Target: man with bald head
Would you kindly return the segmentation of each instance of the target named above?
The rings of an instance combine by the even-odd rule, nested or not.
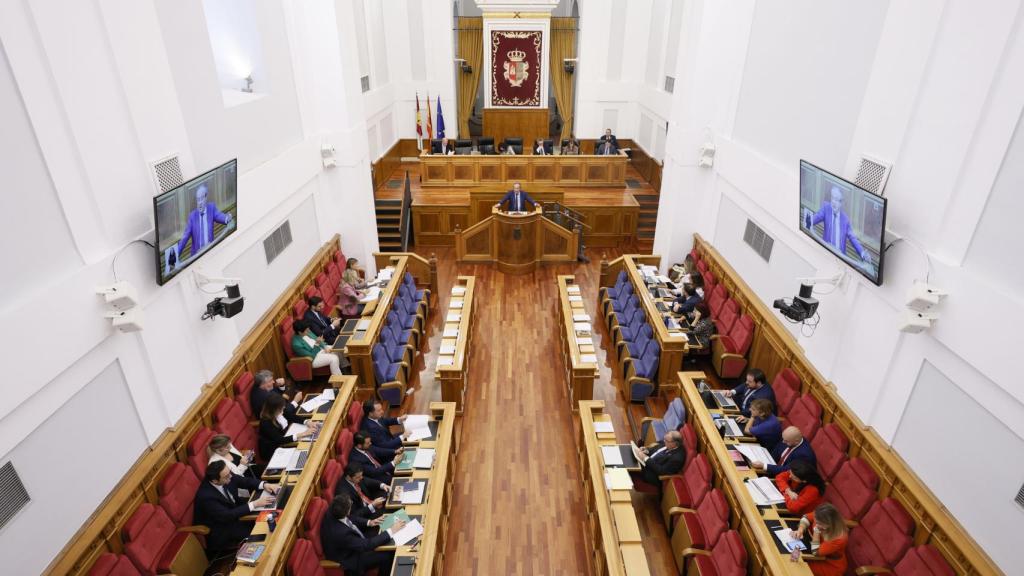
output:
[[[666,433],[663,438],[663,442],[639,449],[643,456],[640,460],[641,468],[641,478],[646,482],[655,486],[661,486],[660,476],[677,474],[683,469],[686,459],[686,451],[682,444],[682,438],[678,431],[673,430]]]
[[[852,247],[865,265],[872,265],[871,254],[864,248],[857,237],[847,213],[843,208],[844,192],[839,186],[833,185],[830,189],[829,203],[823,203],[818,212],[813,214],[808,210],[804,218],[805,227],[810,231],[819,223],[823,224],[822,240],[840,255],[847,256],[847,244]]]
[[[773,477],[780,473],[789,469],[793,461],[800,460],[805,460],[816,466],[816,457],[809,442],[805,440],[800,429],[795,426],[789,426],[783,430],[782,440],[772,451],[772,455],[777,463],[773,465],[755,461],[750,464],[752,468]]]
[[[178,259],[179,263],[200,253],[214,241],[214,223],[229,224],[233,221],[231,214],[220,212],[214,202],[208,201],[209,187],[207,182],[203,182],[195,189],[195,207],[188,216],[185,229],[178,244]],[[188,258],[184,254],[186,245],[190,245],[190,252]]]

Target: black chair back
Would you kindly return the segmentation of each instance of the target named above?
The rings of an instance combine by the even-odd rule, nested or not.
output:
[[[491,146],[493,149],[494,143],[494,137],[480,137],[477,141],[478,147]]]
[[[434,139],[430,141],[431,151],[432,154],[439,154],[442,152],[441,139]]]
[[[553,140],[551,139],[546,139],[544,140],[543,141],[543,145],[546,153],[550,155],[551,154],[553,154]]]

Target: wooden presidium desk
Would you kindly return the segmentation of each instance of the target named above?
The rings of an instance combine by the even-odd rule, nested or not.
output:
[[[435,376],[441,383],[442,401],[454,403],[458,414],[463,412],[469,362],[470,344],[475,306],[475,276],[458,276],[451,290],[449,305],[445,318]]]
[[[597,359],[592,335],[593,327],[592,319],[585,309],[580,287],[576,283],[573,275],[560,275],[557,279],[559,298],[557,313],[560,328],[559,332],[568,389],[568,396],[571,407],[574,412],[578,410],[579,400],[593,400],[593,387],[598,371]]]
[[[558,262],[573,262],[577,258],[579,243],[579,232],[568,230],[544,217],[539,205],[535,211],[523,214],[501,212],[494,206],[491,216],[464,230],[455,233],[456,257],[459,262],[486,263],[494,262],[502,273],[517,274],[532,272],[539,263]]]
[[[766,522],[779,522],[781,518],[775,507],[757,507],[746,486],[746,481],[758,477],[754,470],[739,470],[729,453],[729,448],[713,422],[712,413],[720,410],[709,410],[705,405],[695,383],[705,378],[704,372],[677,372],[680,395],[685,403],[687,419],[697,436],[698,450],[706,456],[712,468],[715,487],[722,491],[731,508],[730,528],[738,530],[748,554],[748,572],[751,576],[770,575],[776,576],[789,575],[809,576],[812,572],[805,561],[791,562],[788,555],[780,552],[774,537]]]
[[[598,421],[611,422],[610,416],[603,413],[604,402],[599,400],[585,400],[579,402],[580,427],[578,441],[580,471],[585,493],[591,552],[596,576],[638,576],[650,574],[636,516],[632,502],[631,489],[617,489],[609,490],[606,486],[604,461],[601,450],[602,445],[617,445],[614,432],[597,434],[593,423]]]
[[[529,182],[533,184],[567,186],[607,186],[624,187],[626,166],[629,160],[624,152],[613,155],[569,155],[565,156],[511,155],[439,155],[421,154],[422,186],[474,186],[519,182]]]

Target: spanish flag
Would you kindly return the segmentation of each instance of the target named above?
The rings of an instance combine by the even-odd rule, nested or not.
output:
[[[433,125],[431,113],[431,109],[429,97],[429,93],[428,91],[426,100],[427,120],[427,132],[428,140],[433,140],[434,137],[433,132]]]
[[[418,149],[422,150],[422,136],[423,134],[421,118],[420,103],[418,97],[418,91],[416,94],[416,125],[417,141]]]

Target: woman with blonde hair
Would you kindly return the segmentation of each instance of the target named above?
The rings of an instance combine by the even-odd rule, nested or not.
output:
[[[233,475],[241,476],[245,476],[254,458],[254,453],[250,450],[244,454],[233,446],[230,436],[223,434],[219,434],[212,437],[207,447],[208,460],[208,464],[219,460],[224,461],[227,466]]]
[[[811,533],[811,547],[813,554],[802,555],[815,576],[843,576],[846,572],[847,566],[846,549],[848,541],[848,532],[843,517],[833,505],[825,503],[816,507],[814,511],[801,518],[798,529],[791,534],[794,539],[802,539],[807,532]]]
[[[361,279],[356,258],[349,258],[339,286],[339,293],[338,305],[343,318],[352,318],[359,317],[366,306],[358,301],[366,296],[362,290],[365,286]]]

